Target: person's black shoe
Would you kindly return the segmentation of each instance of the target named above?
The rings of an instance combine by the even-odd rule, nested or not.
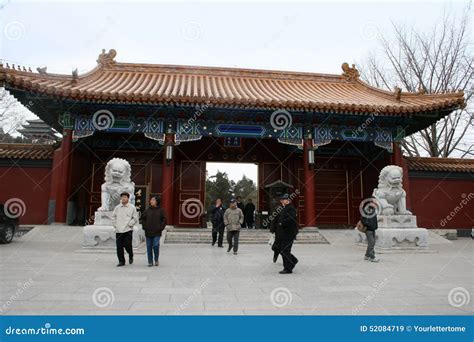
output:
[[[120,263],[116,265],[118,267],[125,266],[125,263]]]
[[[130,257],[129,258],[129,264],[133,264],[133,256],[132,256]]]
[[[291,274],[292,272],[293,271],[285,270],[285,269],[279,272],[281,274]]]
[[[275,264],[278,258],[278,254],[275,253],[273,257],[273,261]]]
[[[214,246],[216,242],[214,240],[212,243],[212,246]]]
[[[229,246],[227,250],[227,252],[230,252],[232,250],[233,246]]]
[[[223,248],[225,246],[221,245],[218,245],[218,247]]]

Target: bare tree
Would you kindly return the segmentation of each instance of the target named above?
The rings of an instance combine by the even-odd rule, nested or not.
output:
[[[469,36],[470,31],[469,18],[471,5],[469,2],[461,19],[449,14],[445,14],[440,21],[440,25],[435,25],[428,33],[420,32],[413,27],[408,29],[401,25],[393,24],[393,33],[389,36],[380,34],[381,51],[379,55],[371,54],[361,68],[363,80],[379,88],[393,89],[395,85],[409,92],[434,93],[443,93],[455,90],[464,90],[467,105],[464,109],[456,111],[419,132],[405,138],[401,144],[404,152],[410,156],[421,156],[442,157],[454,156],[461,157],[474,156],[474,150],[472,137],[474,133],[473,125],[474,117],[471,100],[473,93],[473,66],[472,43]]]
[[[9,140],[14,139],[11,135],[12,133],[16,133],[18,128],[20,128],[22,124],[25,120],[27,116],[27,111],[14,97],[10,95],[8,91],[0,87],[0,125],[1,131],[0,138],[0,142],[9,142]]]

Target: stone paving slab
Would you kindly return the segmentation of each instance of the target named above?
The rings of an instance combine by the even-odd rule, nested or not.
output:
[[[355,244],[353,232],[346,230],[321,230],[331,244],[305,245],[294,245],[294,253],[301,260],[292,275],[277,274],[282,269],[281,258],[275,264],[271,261],[272,253],[268,245],[242,245],[237,256],[227,252],[223,249],[202,244],[186,245],[165,244],[161,246],[160,267],[147,267],[146,257],[143,253],[135,255],[135,264],[116,269],[117,260],[114,251],[82,252],[82,228],[53,225],[37,227],[8,245],[0,245],[0,313],[16,315],[39,314],[73,315],[77,314],[98,315],[265,315],[377,315],[400,314],[414,315],[433,314],[463,315],[472,313],[474,242],[469,237],[451,241],[444,241],[434,238],[430,253],[399,252],[380,255],[381,263],[374,264],[363,260],[364,248]]]

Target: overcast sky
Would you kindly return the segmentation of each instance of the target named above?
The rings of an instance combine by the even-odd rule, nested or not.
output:
[[[11,63],[29,66],[34,70],[39,66],[48,66],[48,72],[69,73],[77,67],[81,74],[93,68],[101,49],[117,49],[117,61],[174,64],[236,67],[333,73],[340,74],[342,62],[355,63],[362,62],[368,54],[378,48],[378,32],[391,32],[391,21],[424,30],[432,27],[445,11],[456,14],[465,9],[465,1],[381,2],[294,2],[211,2],[205,3],[167,2],[109,1],[103,3],[54,1],[50,2],[28,2],[0,0],[0,14],[1,34],[0,55],[3,60]]]

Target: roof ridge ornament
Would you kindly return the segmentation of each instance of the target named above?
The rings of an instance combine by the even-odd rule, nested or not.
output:
[[[401,97],[401,93],[402,91],[400,87],[396,86],[394,88],[394,95],[397,101],[400,101]]]
[[[46,75],[47,73],[47,66],[43,66],[45,67],[37,67],[37,69],[38,73],[42,75]]]
[[[73,70],[72,73],[72,81],[73,83],[77,83],[78,75],[78,70],[77,68]]]
[[[100,65],[105,67],[113,64],[117,62],[114,59],[116,55],[117,54],[115,49],[110,49],[108,53],[104,52],[107,50],[103,49],[102,48],[102,53],[98,56],[97,63]]]
[[[341,67],[343,71],[342,76],[344,76],[347,81],[355,81],[359,79],[360,75],[359,71],[356,69],[355,64],[354,65],[353,63],[351,68],[347,62],[343,63]]]

